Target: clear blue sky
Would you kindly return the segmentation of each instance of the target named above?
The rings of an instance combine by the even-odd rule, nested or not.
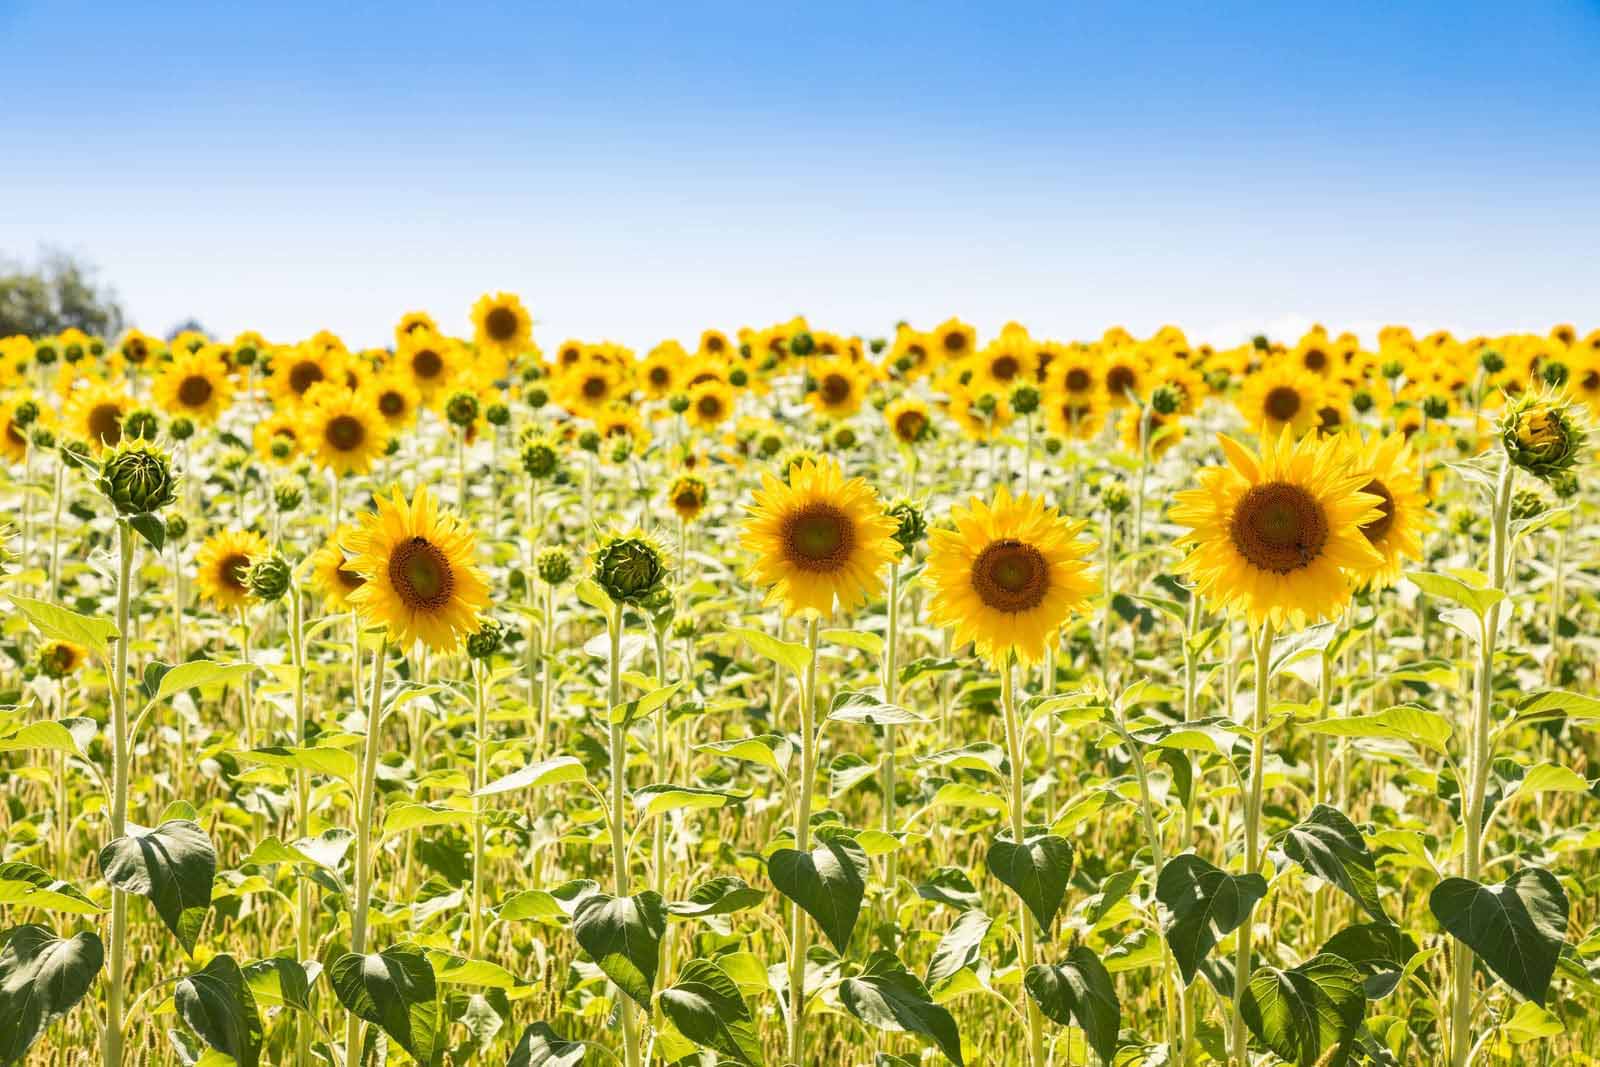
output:
[[[1260,324],[1286,329],[1313,318],[1363,329],[1394,319],[1473,331],[1600,324],[1600,2],[1305,3],[896,3],[384,4],[159,5],[0,0],[0,254],[28,256],[44,243],[65,246],[98,262],[141,326],[162,331],[191,314],[222,334],[253,326],[282,341],[328,326],[356,344],[383,343],[402,310],[426,307],[457,331],[479,292],[503,287],[523,295],[547,347],[570,335],[636,344],[807,313],[819,327],[881,335],[900,317],[928,325],[954,312],[991,331],[1013,317],[1050,336],[1086,337],[1117,321],[1142,332],[1173,320],[1203,339],[1229,340]]]

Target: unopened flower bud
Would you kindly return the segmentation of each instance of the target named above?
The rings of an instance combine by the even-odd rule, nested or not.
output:
[[[592,576],[613,601],[637,604],[647,599],[661,587],[666,575],[666,567],[661,550],[648,538],[642,535],[610,536],[595,553]]]
[[[113,504],[122,515],[133,515],[158,512],[176,500],[176,479],[166,454],[142,442],[133,442],[118,447],[105,458],[97,484],[99,489]]]
[[[292,570],[287,561],[280,555],[274,554],[253,562],[246,573],[246,583],[252,595],[265,602],[273,602],[281,598],[288,590],[292,580]]]

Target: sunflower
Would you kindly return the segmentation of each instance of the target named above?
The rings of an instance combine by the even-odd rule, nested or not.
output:
[[[652,399],[662,399],[677,389],[682,369],[689,363],[689,357],[678,342],[669,340],[661,343],[651,350],[638,370],[638,379],[648,397]]]
[[[1189,550],[1178,570],[1194,579],[1201,594],[1223,608],[1244,609],[1253,625],[1299,626],[1334,615],[1349,599],[1350,585],[1345,572],[1370,573],[1383,562],[1362,529],[1382,520],[1381,497],[1363,491],[1371,476],[1351,470],[1339,438],[1267,434],[1260,456],[1228,436],[1218,436],[1230,464],[1200,471],[1200,488],[1178,492],[1169,517],[1191,529],[1175,543]]]
[[[1115,348],[1105,354],[1102,380],[1105,398],[1110,407],[1117,408],[1128,406],[1132,403],[1130,396],[1140,397],[1144,395],[1150,369],[1148,360],[1142,350],[1132,346]]]
[[[299,414],[291,411],[278,411],[256,425],[253,432],[253,443],[257,454],[263,461],[280,465],[289,463],[303,451],[302,432],[302,420]],[[274,449],[280,444],[288,449],[282,456],[274,455]]]
[[[437,324],[431,315],[425,311],[413,310],[405,313],[395,327],[395,337],[397,345],[403,346],[412,335],[421,333],[433,334],[438,332]]]
[[[980,352],[973,366],[975,387],[986,387],[997,393],[1008,394],[1016,385],[1034,382],[1037,365],[1037,346],[1030,341],[1025,332],[1012,331],[1004,333]]]
[[[1045,384],[1046,392],[1074,399],[1083,399],[1095,394],[1099,386],[1099,372],[1097,362],[1088,350],[1074,346],[1060,349],[1050,364]]]
[[[589,354],[561,375],[560,388],[561,405],[576,415],[591,416],[601,411],[614,400],[619,399],[623,393],[622,378],[613,362],[593,354]]]
[[[246,577],[250,564],[270,553],[270,546],[263,536],[251,530],[230,530],[215,533],[204,542],[196,557],[196,585],[201,594],[222,610],[233,610],[245,604],[250,595]]]
[[[741,531],[741,546],[756,557],[747,577],[769,587],[768,602],[778,602],[786,616],[809,610],[824,616],[832,614],[836,602],[844,612],[856,608],[881,587],[881,572],[900,549],[892,537],[899,523],[887,515],[875,491],[861,477],[847,480],[836,461],[807,459],[788,467],[786,482],[767,472]]]
[[[460,347],[455,341],[429,330],[415,330],[408,334],[398,349],[394,362],[400,373],[408,375],[424,403],[432,404],[435,398],[443,394],[456,377],[462,365]]]
[[[421,403],[421,396],[410,376],[401,371],[386,369],[372,380],[365,390],[372,406],[393,432],[404,432],[415,424]]]
[[[1080,394],[1065,392],[1052,394],[1046,398],[1045,407],[1047,421],[1050,431],[1060,437],[1072,440],[1089,440],[1097,436],[1105,424],[1106,402],[1105,397],[1094,390]]]
[[[479,349],[509,359],[518,356],[531,338],[532,318],[516,295],[501,292],[482,296],[475,304],[471,315],[475,331],[474,340]]]
[[[604,440],[610,441],[623,436],[632,440],[634,450],[643,451],[653,438],[637,407],[618,401],[594,415],[593,420],[596,429]]]
[[[934,342],[934,350],[941,361],[961,361],[972,355],[976,348],[976,330],[972,326],[952,317],[932,331]]]
[[[316,394],[314,403],[308,403],[302,413],[301,438],[316,464],[339,475],[362,474],[369,472],[374,459],[384,454],[389,441],[389,429],[369,394],[330,389]]]
[[[122,440],[122,420],[135,405],[133,399],[122,387],[103,382],[92,382],[88,386],[74,390],[66,405],[65,418],[74,436],[89,442],[95,450],[115,446]]]
[[[473,562],[477,536],[454,515],[439,512],[426,486],[420,487],[409,504],[397,485],[389,499],[377,497],[374,511],[364,517],[360,526],[342,542],[354,555],[345,566],[366,579],[363,585],[348,594],[348,601],[368,623],[386,625],[390,639],[407,648],[419,641],[436,651],[453,651],[465,635],[478,631],[479,614],[488,605],[489,587],[484,575]]]
[[[999,437],[1015,418],[1006,398],[990,393],[979,394],[966,387],[952,384],[947,390],[948,396],[947,412],[970,440],[989,441]]]
[[[1320,409],[1324,406],[1325,385],[1320,377],[1303,369],[1296,363],[1279,358],[1270,361],[1246,379],[1238,400],[1238,407],[1248,425],[1264,437],[1275,435],[1286,429],[1292,438],[1298,438],[1318,425]]]
[[[1421,533],[1427,521],[1428,512],[1415,459],[1404,434],[1393,433],[1368,443],[1353,434],[1344,437],[1351,473],[1365,477],[1361,491],[1379,498],[1378,517],[1360,526],[1360,531],[1381,557],[1381,565],[1349,568],[1354,576],[1381,586],[1391,585],[1398,577],[1405,560],[1419,559],[1422,553]]]
[[[831,418],[842,419],[853,415],[861,408],[865,387],[857,371],[848,359],[832,357],[816,362],[809,372],[816,386],[807,396],[814,410]]]
[[[52,640],[42,645],[38,651],[37,660],[41,673],[53,679],[65,679],[82,668],[87,659],[88,652],[85,647],[71,642],[60,640]]]
[[[1120,438],[1123,445],[1135,457],[1141,452],[1140,427],[1141,409],[1148,420],[1145,432],[1152,458],[1159,458],[1180,441],[1185,433],[1179,414],[1163,415],[1148,407],[1143,409],[1130,407],[1123,410],[1119,425]]]
[[[934,359],[934,341],[929,335],[916,330],[906,323],[901,323],[897,328],[895,339],[885,356],[885,366],[907,380],[914,380],[931,371]]]
[[[113,371],[118,372],[129,369],[136,370],[141,367],[154,363],[164,348],[159,340],[136,329],[132,329],[125,335],[120,344],[116,347]]]
[[[703,430],[713,430],[729,418],[733,412],[735,398],[733,389],[727,383],[714,379],[695,386],[689,393],[689,406],[685,413],[690,425]]]
[[[714,329],[707,329],[701,333],[698,349],[698,355],[712,359],[725,360],[736,353],[736,349],[724,332]]]
[[[705,507],[708,496],[708,488],[704,480],[696,476],[686,474],[678,477],[670,486],[667,495],[672,508],[681,519],[687,522],[696,518]]]
[[[1024,662],[1036,662],[1043,656],[1046,644],[1074,610],[1079,610],[1096,586],[1084,558],[1094,546],[1076,537],[1085,524],[1065,520],[1039,497],[1029,494],[1015,497],[1002,485],[990,505],[975,497],[951,511],[954,527],[931,531],[928,567],[934,590],[930,613],[937,623],[953,627],[957,643],[973,642],[978,652],[993,665],[1002,668],[1013,654]]]
[[[1303,369],[1317,375],[1326,377],[1335,370],[1341,361],[1336,358],[1324,334],[1320,335],[1308,335],[1300,344],[1292,355],[1292,359]]]
[[[288,406],[299,403],[309,389],[321,382],[344,383],[344,356],[341,350],[326,343],[306,342],[281,351],[273,359],[270,376],[266,382],[277,406]]]
[[[926,441],[934,433],[930,408],[922,401],[910,396],[901,396],[887,405],[884,410],[884,418],[896,440],[905,445],[912,446]]]
[[[222,355],[221,346],[207,345],[198,350],[179,352],[172,361],[164,366],[152,385],[152,394],[157,404],[170,415],[185,417],[201,425],[212,425],[232,401],[234,384]]]
[[[51,425],[54,419],[51,407],[29,393],[13,394],[0,403],[0,455],[14,464],[25,462],[30,444],[32,428]],[[35,421],[29,426],[18,426],[15,417],[17,408],[24,403],[32,403],[36,409]]]
[[[312,556],[311,584],[313,589],[325,602],[329,610],[342,611],[351,609],[349,596],[366,583],[362,575],[350,568],[350,557],[342,546],[344,541],[353,531],[349,525],[342,525]]]

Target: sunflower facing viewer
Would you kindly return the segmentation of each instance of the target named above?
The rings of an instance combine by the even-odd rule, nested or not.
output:
[[[435,652],[455,649],[466,634],[477,632],[479,613],[488,604],[488,583],[473,561],[477,536],[453,514],[441,513],[424,485],[408,504],[397,485],[390,498],[376,497],[376,510],[363,517],[360,527],[346,537],[344,545],[353,555],[344,567],[366,579],[346,597],[367,623],[386,625],[391,640],[405,648],[420,640]]]
[[[972,641],[989,664],[1004,669],[1012,653],[1024,662],[1034,662],[1043,657],[1046,643],[1096,587],[1084,558],[1093,546],[1076,538],[1084,523],[1067,521],[1035,495],[1014,496],[1002,485],[990,504],[974,497],[967,506],[954,508],[950,516],[955,527],[931,531],[928,569],[935,588],[930,610],[935,623],[954,627],[956,642]]]

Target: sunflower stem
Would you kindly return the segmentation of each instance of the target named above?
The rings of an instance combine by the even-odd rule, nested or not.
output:
[[[813,613],[807,621],[807,646],[809,653],[799,697],[801,752],[799,795],[794,824],[795,849],[803,854],[810,850],[810,822],[816,759],[815,709],[817,661],[819,645],[819,618]],[[793,908],[788,984],[789,1007],[788,1061],[795,1064],[804,1063],[805,1026],[804,1019],[806,1000],[804,986],[808,931],[805,911],[796,904]]]
[[[1244,874],[1256,874],[1260,861],[1259,831],[1264,791],[1264,729],[1268,718],[1270,701],[1270,659],[1274,633],[1271,620],[1262,622],[1254,643],[1255,690],[1253,704],[1250,774],[1244,812]],[[1243,1004],[1251,973],[1253,917],[1248,915],[1239,927],[1233,1002],[1232,1033],[1232,1053],[1238,1067],[1250,1067]]]
[[[294,684],[295,744],[302,747],[308,745],[305,691],[306,671],[304,648],[303,599],[298,583],[292,582],[289,589],[290,605],[290,650]],[[311,890],[309,878],[297,878],[296,899],[296,951],[299,962],[303,965],[312,957],[311,924]],[[300,834],[305,837],[311,836],[309,775],[302,766],[295,771],[296,813]],[[313,1020],[309,1013],[300,1013],[297,1019],[295,1060],[298,1067],[310,1067]]]
[[[389,642],[386,635],[373,658],[361,773],[356,796],[356,828],[355,888],[351,917],[351,953],[364,954],[367,946],[368,914],[372,885],[371,828],[376,800],[376,777],[381,747],[382,691]],[[361,1018],[352,1012],[348,1014],[346,1029],[346,1064],[354,1064],[360,1052]]]
[[[474,797],[471,938],[470,943],[471,955],[475,958],[483,958],[483,888],[487,866],[485,856],[485,798],[476,794],[487,782],[488,736],[488,707],[483,662],[473,657],[471,664],[474,698],[474,762],[473,783]]]
[[[618,898],[629,897],[631,890],[628,844],[624,821],[626,794],[626,730],[621,722],[611,722],[609,732],[609,755],[611,783],[610,822],[614,886],[614,895]],[[608,621],[609,654],[608,659],[608,711],[621,703],[621,651],[624,626],[623,605],[618,602],[613,605]],[[639,1024],[632,1000],[618,988],[616,992],[619,1018],[623,1035],[625,1067],[640,1067]]]
[[[890,566],[887,607],[887,626],[883,667],[883,686],[885,703],[896,704],[898,690],[896,652],[898,632],[899,563],[897,558]],[[882,771],[882,830],[891,836],[896,830],[895,810],[897,729],[893,723],[884,726],[884,761]],[[898,870],[898,849],[888,852],[885,860],[887,885],[886,894],[891,901],[897,884]]]
[[[135,546],[131,530],[125,520],[117,523],[119,555],[116,620],[117,636],[110,679],[112,760],[113,768],[110,802],[110,833],[114,840],[126,834],[129,785],[129,748],[127,706],[127,676],[132,568]],[[124,988],[128,924],[128,901],[126,891],[112,887],[111,939],[105,1023],[101,1039],[104,1067],[121,1067],[123,1058]]]
[[[1002,701],[1008,761],[1010,765],[1010,792],[1009,805],[1013,842],[1021,848],[1026,840],[1025,787],[1025,748],[1014,690],[1014,663],[1009,653],[1001,671]],[[1033,1001],[1024,990],[1019,989],[1027,1028],[1030,1067],[1045,1067],[1046,1058],[1041,1015]],[[1036,963],[1036,933],[1032,914],[1026,904],[1019,900],[1018,909],[1020,924],[1019,953],[1024,976]]]

